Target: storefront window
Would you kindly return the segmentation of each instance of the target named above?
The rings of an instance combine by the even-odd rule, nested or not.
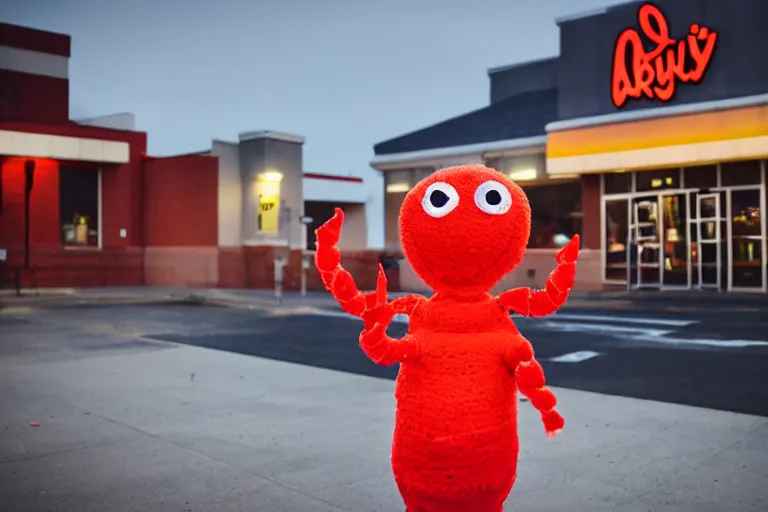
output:
[[[631,173],[625,172],[616,172],[612,173],[607,173],[603,175],[604,185],[604,194],[614,194],[627,193],[631,192]]]
[[[700,189],[710,189],[718,186],[717,177],[717,165],[708,165],[706,166],[697,166],[683,169],[684,177],[684,184],[685,188]]]
[[[258,184],[258,210],[257,227],[258,231],[264,233],[277,234],[279,229],[280,199],[280,182],[260,180]]]
[[[544,180],[547,178],[544,172],[546,164],[546,158],[544,154],[535,154],[533,155],[527,155],[511,156],[501,159],[496,169],[503,173],[512,180],[519,184],[536,180]]]
[[[759,188],[751,190],[731,190],[732,259],[733,265],[732,271],[733,287],[762,287],[762,231]]]
[[[627,247],[629,224],[628,200],[606,200],[604,204],[605,222],[604,228],[605,246],[605,281],[620,281],[625,282],[627,278]]]
[[[674,169],[651,171],[644,171],[635,173],[636,187],[636,192],[644,192],[680,188],[680,169]]]
[[[387,194],[403,194],[409,191],[414,182],[414,172],[410,169],[399,169],[384,172],[385,190]]]
[[[730,162],[721,164],[721,178],[723,186],[752,185],[759,185],[761,181],[760,161],[752,160],[754,161]]]
[[[67,246],[99,247],[99,170],[90,168],[60,167],[59,172],[59,194],[60,218],[62,225],[62,243]]]
[[[662,197],[662,237],[663,263],[664,267],[662,284],[669,286],[687,286],[688,280],[688,242],[687,237],[688,231],[686,223],[688,206],[685,194],[670,194]]]
[[[581,183],[577,180],[568,180],[561,183],[524,186],[522,187],[528,197],[532,211],[531,235],[528,246],[530,248],[558,248],[564,246],[573,235],[581,233]]]

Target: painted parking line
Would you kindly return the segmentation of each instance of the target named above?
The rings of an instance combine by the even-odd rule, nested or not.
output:
[[[578,351],[547,359],[548,361],[556,363],[579,363],[605,354],[591,351]]]
[[[312,310],[304,310],[309,313],[317,316],[321,316],[352,319],[360,320],[360,318],[350,314],[340,311],[329,310],[317,308],[313,308]],[[397,314],[392,319],[393,323],[397,323],[408,324],[408,316],[403,314]]]
[[[630,339],[637,341],[653,342],[658,343],[672,345],[680,345],[703,346],[725,348],[768,347],[768,341],[764,340],[725,339],[689,338],[680,338],[665,336],[650,336],[649,335],[631,335]]]
[[[768,341],[762,340],[687,338],[674,337],[675,330],[640,327],[638,324],[647,323],[646,320],[652,320],[657,325],[682,326],[689,325],[697,321],[665,319],[643,319],[636,317],[607,317],[589,315],[556,315],[545,320],[531,319],[529,325],[543,330],[589,334],[596,334],[610,336],[619,341],[647,342],[661,344],[680,346],[684,345],[728,348],[768,347]],[[359,318],[340,311],[318,309],[311,310],[311,314],[321,316],[336,317],[359,320]],[[628,326],[572,321],[555,321],[556,316],[563,320],[567,318],[595,321],[601,319],[608,319],[613,323],[637,324]],[[405,315],[395,315],[392,322],[408,324],[408,317]]]
[[[654,325],[676,327],[683,327],[698,323],[698,320],[693,320],[654,318],[649,318],[621,316],[589,315],[579,314],[557,313],[548,318],[554,320],[562,319],[563,320],[602,322],[632,324]]]
[[[578,324],[581,325],[601,325],[596,323],[601,322],[624,324],[631,324],[654,325],[674,327],[683,327],[698,323],[698,320],[667,319],[630,317],[624,317],[593,315],[567,314],[556,314],[544,320],[532,319],[521,317],[517,317],[514,319],[523,318],[535,322],[555,322],[566,327],[577,325],[573,323],[563,322],[559,320],[572,320],[578,322],[596,322],[595,324]],[[352,315],[339,311],[318,309],[314,309],[313,313],[318,315],[338,317],[357,318]],[[408,315],[398,314],[393,317],[393,322],[398,323],[408,323]],[[616,327],[615,332],[626,332],[625,328]],[[659,331],[660,333],[671,332],[673,331]]]
[[[536,327],[543,328],[547,330],[563,332],[602,334],[638,335],[655,338],[665,336],[674,332],[673,330],[652,329],[633,326],[625,326],[611,325],[592,323],[566,322],[557,322],[548,319],[548,320],[536,322]]]
[[[726,339],[692,338],[685,338],[673,336],[675,330],[667,330],[634,326],[623,326],[587,323],[544,321],[535,325],[546,330],[586,334],[599,334],[612,336],[619,341],[625,341],[646,342],[679,346],[688,345],[727,348],[768,347],[768,341],[762,340]]]

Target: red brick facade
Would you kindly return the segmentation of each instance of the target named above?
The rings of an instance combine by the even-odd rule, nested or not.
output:
[[[277,251],[285,253],[286,248],[265,246],[219,249],[219,288],[249,288],[266,289],[274,287],[274,258]],[[360,290],[371,290],[375,288],[380,252],[376,251],[342,253],[342,264],[353,276]],[[287,290],[299,290],[301,285],[302,250],[291,250],[288,259],[288,263],[284,270],[283,287]],[[307,272],[307,290],[320,290],[324,289],[313,261]]]

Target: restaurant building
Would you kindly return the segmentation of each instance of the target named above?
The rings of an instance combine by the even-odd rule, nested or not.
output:
[[[147,156],[147,134],[136,130],[130,113],[73,122],[69,116],[69,64],[71,39],[66,35],[0,23],[0,288],[152,285],[269,288],[274,287],[276,261],[283,269],[284,288],[299,288],[302,263],[314,249],[313,228],[332,216],[334,206],[343,206],[348,218],[340,245],[345,263],[364,285],[372,287],[381,250],[369,249],[368,216],[375,216],[378,202],[360,177],[307,173],[303,168],[303,137],[271,131],[245,132],[234,142],[213,141],[210,149],[194,154],[159,157]],[[323,287],[312,265],[307,274],[309,289]]]
[[[766,232],[766,160],[768,156],[768,61],[763,54],[768,45],[768,2],[761,0],[661,0],[655,3],[633,2],[557,20],[560,31],[560,54],[556,57],[489,70],[491,102],[490,106],[375,145],[372,166],[383,172],[386,185],[386,244],[397,250],[397,212],[405,194],[416,181],[438,168],[464,163],[483,163],[509,175],[525,189],[533,209],[532,235],[525,262],[498,286],[543,286],[559,247],[577,232],[582,236],[582,250],[576,287],[584,291],[616,287],[635,289],[699,289],[768,292]],[[404,261],[401,270],[403,288],[425,288]]]

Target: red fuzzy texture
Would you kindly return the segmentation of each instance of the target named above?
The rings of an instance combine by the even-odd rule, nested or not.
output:
[[[522,260],[530,233],[530,207],[523,191],[500,172],[477,165],[439,170],[415,186],[406,196],[400,213],[400,231],[404,251],[414,270],[436,291],[430,299],[415,294],[387,302],[385,275],[380,268],[377,291],[363,295],[340,264],[337,245],[344,215],[338,208],[334,217],[318,229],[316,263],[324,282],[345,311],[363,318],[364,328],[359,341],[362,350],[378,365],[400,364],[395,393],[397,405],[392,454],[394,476],[408,512],[500,512],[515,480],[519,447],[517,433],[517,390],[524,394],[540,412],[547,435],[554,435],[564,427],[564,420],[555,408],[556,397],[545,385],[545,376],[529,342],[519,333],[508,313],[539,317],[553,313],[565,302],[573,285],[579,245],[578,235],[556,255],[556,266],[543,291],[519,287],[494,297],[487,292]],[[428,202],[429,186],[439,183],[440,190],[455,194],[454,201],[437,215]],[[396,313],[409,315],[409,332],[400,340],[387,336],[385,330]],[[483,202],[489,183],[502,197],[502,201]]]

